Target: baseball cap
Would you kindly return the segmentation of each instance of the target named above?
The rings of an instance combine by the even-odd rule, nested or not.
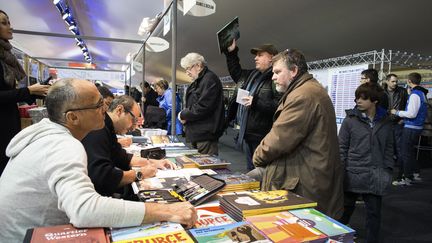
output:
[[[251,54],[255,55],[259,52],[267,52],[272,55],[274,55],[278,54],[278,50],[275,48],[273,44],[263,44],[263,45],[253,48],[250,50]]]

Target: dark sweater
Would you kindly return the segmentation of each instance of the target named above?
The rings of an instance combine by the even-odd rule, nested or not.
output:
[[[105,127],[102,129],[90,132],[82,141],[88,156],[88,174],[95,187],[96,191],[103,196],[111,196],[113,193],[118,191],[120,182],[123,176],[123,171],[130,170],[130,162],[132,158],[132,155],[127,153],[118,142],[112,120],[107,113],[105,116]]]

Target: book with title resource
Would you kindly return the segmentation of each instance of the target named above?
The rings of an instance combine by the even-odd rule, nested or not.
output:
[[[74,227],[71,224],[63,225],[44,227],[40,227],[27,230],[23,243],[75,243],[88,242],[109,243],[110,241],[108,236],[106,233],[104,228],[78,228]]]
[[[181,232],[185,230],[181,225],[177,223],[165,222],[158,222],[156,223],[152,223],[139,226],[122,228],[113,228],[111,231],[111,236],[114,243],[119,242],[134,242],[130,240],[144,239],[145,238],[152,237],[155,239],[158,237],[162,237],[159,239],[165,239],[167,234],[173,235],[173,232]],[[167,238],[177,238],[173,236]]]

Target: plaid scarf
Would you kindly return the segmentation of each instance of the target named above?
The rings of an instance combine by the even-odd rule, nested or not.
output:
[[[2,65],[3,69],[5,83],[11,88],[15,88],[16,84],[16,82],[21,80],[26,76],[25,72],[16,58],[11,52],[12,46],[7,40],[0,39],[0,64]]]

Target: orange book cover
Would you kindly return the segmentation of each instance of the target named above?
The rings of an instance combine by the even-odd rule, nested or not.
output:
[[[304,224],[296,217],[288,212],[279,212],[277,213],[272,213],[247,217],[246,216],[246,221],[250,223],[257,229],[264,234],[270,239],[274,242],[282,242],[286,243],[303,242],[307,241],[308,242],[318,243],[325,242],[328,238],[325,234],[314,228]]]

